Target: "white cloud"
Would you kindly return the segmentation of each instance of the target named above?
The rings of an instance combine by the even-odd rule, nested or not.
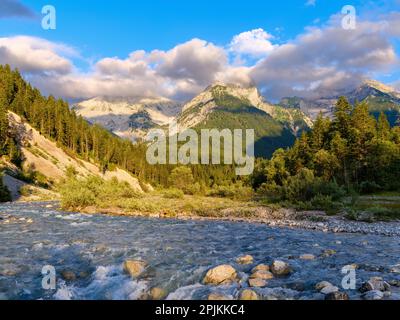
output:
[[[273,39],[273,36],[260,28],[249,31],[241,33],[235,36],[234,37],[229,46],[230,51],[237,55],[248,55],[255,58],[260,58],[264,57],[274,50],[276,46],[272,44],[270,40]]]
[[[39,38],[24,36],[18,36],[16,37],[10,37],[0,38],[0,63],[5,64],[7,63],[22,70],[27,73],[52,73],[63,74],[70,73],[73,68],[73,64],[66,58],[60,55],[71,56],[78,54],[71,48],[64,45],[55,43]]]
[[[309,6],[315,6],[316,4],[316,0],[307,0],[306,4],[304,5]]]

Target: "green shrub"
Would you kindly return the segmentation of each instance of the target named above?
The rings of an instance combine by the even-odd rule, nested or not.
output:
[[[249,200],[254,196],[254,192],[252,188],[244,186],[240,184],[232,184],[234,185],[226,186],[218,186],[213,188],[207,195],[212,196],[232,199],[245,201]]]
[[[361,194],[369,194],[381,191],[382,189],[382,187],[380,185],[373,181],[364,181],[359,185],[359,189]]]
[[[175,188],[181,190],[185,193],[189,193],[190,189],[194,182],[192,171],[189,167],[181,166],[172,170],[172,171],[169,177],[168,182],[170,187]]]
[[[120,182],[115,178],[109,181],[106,181],[96,176],[91,176],[84,179],[73,178],[67,179],[67,181],[59,187],[61,198],[61,203],[62,207],[67,209],[82,208],[97,205],[101,206],[106,205],[119,205],[127,199],[137,198],[141,195],[133,189],[131,187],[127,182]]]
[[[181,190],[175,188],[171,188],[163,191],[163,197],[167,199],[183,199],[184,197],[184,192]]]

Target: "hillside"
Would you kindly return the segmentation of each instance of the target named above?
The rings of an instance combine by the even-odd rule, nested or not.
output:
[[[10,112],[8,114],[10,130],[15,133],[16,141],[21,147],[21,157],[22,161],[21,168],[24,173],[35,173],[40,176],[40,183],[49,185],[50,186],[59,182],[66,177],[66,172],[73,169],[79,177],[98,176],[106,180],[110,180],[115,178],[122,182],[126,182],[136,191],[143,192],[137,179],[124,170],[117,168],[113,171],[108,170],[103,173],[100,169],[99,166],[84,160],[78,158],[72,154],[68,153],[55,143],[44,137],[35,129],[30,125],[22,120],[17,114]],[[20,187],[27,184],[22,181],[17,180],[21,173],[17,167],[5,162],[3,163],[7,169],[7,174],[4,178],[4,183],[12,193],[14,199],[17,197],[16,192],[16,187]]]
[[[185,105],[182,112],[177,119],[180,130],[188,128],[202,129],[206,128],[213,129],[254,129],[256,139],[255,152],[257,156],[269,157],[278,148],[291,146],[295,140],[296,136],[301,132],[309,129],[312,123],[300,110],[281,108],[265,102],[256,87],[248,88],[244,88],[234,85],[218,83],[208,88]]]

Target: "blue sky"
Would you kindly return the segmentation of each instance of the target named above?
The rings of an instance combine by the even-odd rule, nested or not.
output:
[[[148,54],[155,50],[167,53],[178,46],[189,42],[194,39],[203,39],[206,43],[193,45],[197,50],[202,46],[214,50],[209,44],[226,51],[230,73],[250,72],[244,69],[258,65],[263,66],[262,59],[273,53],[267,50],[264,57],[251,55],[245,52],[233,52],[229,47],[234,37],[243,33],[262,29],[268,36],[263,39],[276,48],[295,42],[300,46],[296,39],[307,34],[310,28],[325,30],[331,26],[333,17],[339,14],[343,6],[349,4],[349,0],[314,0],[267,1],[263,0],[231,1],[224,0],[216,1],[167,1],[163,0],[141,1],[118,0],[112,1],[19,0],[4,0],[12,5],[17,4],[30,9],[33,15],[0,17],[0,37],[8,39],[19,36],[34,37],[52,44],[63,45],[76,52],[73,55],[38,41],[37,46],[43,45],[71,64],[70,78],[66,79],[66,72],[60,72],[60,78],[64,77],[65,83],[77,84],[78,80],[99,78],[97,64],[104,59],[115,59],[112,64],[125,63],[131,53],[138,50],[144,50]],[[150,82],[148,94],[161,94],[166,96],[186,98],[196,93],[209,79],[202,74],[198,80],[194,71],[186,72],[186,79],[181,79],[167,67],[162,67],[172,58],[168,56],[162,62],[158,61],[156,68],[152,64],[153,58],[148,57],[137,60],[147,64],[149,73],[156,72],[159,77],[146,79]],[[399,12],[400,5],[398,0],[365,1],[354,1],[350,2],[357,10],[357,18],[367,22],[372,21],[377,24],[391,14]],[[364,73],[389,83],[397,83],[400,73],[397,65],[386,68],[381,66],[379,61],[372,61],[370,70],[367,66],[357,66],[356,70],[346,62],[335,74],[326,71],[326,77],[339,76],[339,71],[360,75]],[[42,30],[40,22],[42,16],[40,12],[42,7],[49,3],[57,9],[57,30]],[[48,92],[54,88],[43,85],[45,76],[52,73],[53,69],[45,70],[40,74],[31,71],[37,70],[36,66],[27,68],[26,74],[34,83]],[[264,91],[277,97],[283,93],[292,93],[276,84],[275,93],[271,93],[266,79],[261,79],[261,71],[255,70],[254,77]],[[400,54],[399,35],[395,34],[376,40],[377,45],[381,45],[388,55],[384,41],[389,41],[396,55]],[[9,55],[10,63],[23,69],[26,64]],[[291,87],[302,88],[308,85],[304,81],[298,84],[294,81]],[[165,81],[163,90],[155,89],[157,81]],[[310,79],[311,87],[318,86],[318,82],[326,79]],[[141,91],[146,84],[137,84],[137,80],[132,86]],[[74,94],[57,90],[56,94],[68,97]],[[182,66],[183,62],[175,61],[170,66]],[[395,23],[398,17],[390,18],[390,24]],[[224,58],[214,52],[212,58]],[[130,84],[120,77],[117,81],[123,81],[126,86]],[[6,58],[0,56],[0,62],[4,64]],[[96,90],[92,88],[90,95],[96,94]],[[118,76],[109,72],[107,76]],[[321,68],[316,73],[321,74]],[[28,47],[35,47],[34,43]]]

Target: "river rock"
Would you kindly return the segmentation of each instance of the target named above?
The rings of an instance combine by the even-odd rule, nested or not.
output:
[[[385,281],[380,277],[372,277],[374,278],[370,278],[367,282],[363,283],[359,291],[363,293],[365,292],[377,290],[382,292],[389,291],[390,291],[390,284]]]
[[[248,289],[246,289],[241,292],[240,297],[239,299],[245,301],[252,301],[259,300],[257,293],[252,290]]]
[[[384,297],[384,293],[378,290],[370,290],[372,291],[365,292],[362,296],[363,299],[368,300],[382,300]]]
[[[320,290],[321,293],[327,295],[338,292],[339,290],[339,288],[335,286],[331,285],[332,286],[327,286]]]
[[[400,264],[396,264],[398,265],[395,265],[390,268],[390,272],[393,273],[399,273],[400,275]]]
[[[253,279],[259,278],[257,279],[269,280],[274,278],[274,276],[271,272],[267,271],[264,271],[260,270],[255,272],[249,277]]]
[[[320,291],[324,288],[326,287],[333,286],[330,282],[324,281],[322,281],[320,282],[315,285],[315,289],[319,291]]]
[[[147,268],[147,264],[145,261],[139,260],[126,260],[123,265],[123,270],[133,278],[139,277],[145,270]]]
[[[324,250],[322,254],[323,257],[329,257],[336,254],[336,251],[332,249],[326,249],[328,250]]]
[[[310,254],[304,254],[300,256],[300,259],[303,260],[314,260],[316,257],[314,255]]]
[[[285,276],[291,273],[292,271],[292,270],[289,264],[283,261],[279,260],[276,260],[271,264],[270,269],[274,275],[281,276]]]
[[[252,271],[254,273],[258,271],[270,271],[270,269],[268,265],[262,264],[257,265],[254,269],[253,267]]]
[[[400,287],[400,280],[390,280],[388,283],[392,286],[396,287]]]
[[[216,267],[209,270],[206,275],[203,281],[205,283],[203,284],[215,285],[219,285],[230,284],[230,283],[238,281],[237,273],[236,271],[232,266],[228,265],[221,265]]]
[[[349,297],[347,293],[344,292],[340,292],[336,291],[338,292],[333,292],[328,294],[325,296],[325,300],[349,300]]]
[[[167,295],[167,292],[163,288],[155,287],[151,289],[149,293],[149,296],[151,300],[160,300],[164,299]]]
[[[66,280],[67,281],[75,281],[77,278],[76,274],[73,271],[69,270],[64,270],[60,272],[62,279]]]
[[[265,280],[258,278],[250,278],[248,281],[250,287],[264,287],[268,284],[267,283]]]
[[[244,255],[246,256],[242,256],[236,259],[236,262],[239,264],[245,265],[252,264],[254,260],[254,258],[250,255]]]
[[[212,293],[208,296],[208,300],[213,301],[227,301],[232,300],[232,297],[224,295],[225,294],[216,293]]]

